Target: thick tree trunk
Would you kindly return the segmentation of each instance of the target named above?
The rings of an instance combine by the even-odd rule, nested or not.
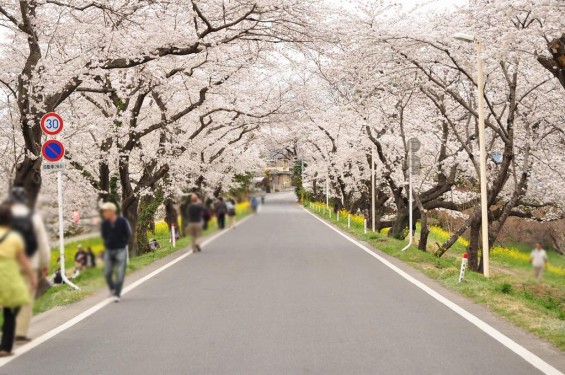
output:
[[[421,217],[421,226],[420,237],[418,247],[418,249],[423,251],[426,252],[427,250],[427,244],[429,233],[429,229],[427,220],[428,216],[427,212],[422,212]]]
[[[481,220],[475,220],[471,222],[470,229],[470,235],[468,253],[469,258],[468,259],[468,268],[473,271],[478,272],[479,270],[479,264],[478,253],[480,236],[481,228]]]
[[[102,162],[99,166],[99,184],[100,182],[99,198],[102,202],[106,202],[110,201],[111,190],[110,177],[110,170],[107,162]]]
[[[409,224],[409,216],[408,211],[406,208],[399,210],[393,224],[387,236],[401,240],[406,238],[407,232],[406,234],[406,229]]]
[[[149,245],[147,233],[150,231],[155,220],[155,215],[159,206],[163,201],[163,196],[161,191],[157,191],[154,196],[145,195],[139,201],[137,225],[136,226],[136,254],[139,255],[147,253],[151,251]]]
[[[128,244],[130,257],[134,257],[139,255],[138,246],[138,208],[139,202],[137,198],[133,197],[128,198],[123,200],[122,209],[122,215],[129,221],[132,231],[132,235]]]
[[[25,188],[28,198],[28,203],[30,207],[34,207],[41,188],[42,181],[41,174],[41,157],[33,160],[27,155],[22,162],[17,166],[16,175],[14,181],[14,186],[19,186]]]

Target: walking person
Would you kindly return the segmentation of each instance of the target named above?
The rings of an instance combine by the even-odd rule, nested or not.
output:
[[[11,207],[12,221],[11,228],[23,238],[24,243],[25,253],[33,271],[35,280],[40,280],[48,277],[49,273],[50,257],[51,256],[49,244],[48,235],[41,217],[38,213],[28,207],[28,199],[26,191],[23,187],[14,187],[11,191],[9,201]],[[28,286],[29,302],[22,306],[17,317],[16,326],[16,335],[15,339],[17,344],[23,344],[31,341],[29,334],[30,325],[33,315],[33,307],[36,293],[31,281],[27,273],[23,273],[24,283]]]
[[[236,203],[234,199],[230,197],[226,203],[228,219],[230,228],[234,229],[236,224]]]
[[[13,217],[11,208],[9,204],[2,204],[0,207],[0,304],[3,310],[2,337],[0,343],[0,358],[12,355],[12,351],[15,339],[16,331],[16,318],[22,306],[29,304],[31,299],[28,287],[22,276],[21,270],[24,272],[31,290],[35,290],[37,286],[37,281],[36,274],[32,268],[28,259],[25,253],[25,243],[22,237],[15,231],[11,229]]]
[[[209,230],[208,229],[210,220],[212,219],[213,214],[212,205],[213,201],[210,199],[208,199],[205,204],[205,210],[203,213],[203,225],[202,227],[203,231]]]
[[[188,225],[187,208],[190,203],[189,198],[191,197],[182,197],[182,202],[180,206],[180,215],[181,219],[180,226],[180,233],[182,237],[186,237],[188,235],[188,231],[187,227]]]
[[[75,208],[72,214],[72,220],[75,225],[78,225],[80,221],[80,215],[78,209]]]
[[[127,264],[128,252],[128,243],[131,236],[131,228],[127,219],[117,214],[117,208],[115,204],[110,202],[105,202],[101,207],[103,219],[101,230],[105,246],[104,257],[104,273],[108,287],[115,302],[119,302],[121,298],[121,294],[124,282]]]
[[[199,241],[202,234],[203,219],[203,215],[206,210],[206,208],[200,201],[196,195],[192,195],[190,203],[187,208],[188,226],[188,230],[191,237],[191,241],[193,252],[201,252],[201,248],[199,244]]]
[[[228,210],[227,207],[226,203],[224,201],[223,197],[218,197],[215,207],[216,215],[219,229],[224,229],[225,227],[225,218]]]
[[[257,213],[258,207],[258,201],[256,196],[253,196],[251,200],[251,205],[254,213]]]
[[[543,248],[541,243],[537,242],[535,247],[531,254],[530,258],[530,262],[532,265],[534,271],[534,275],[537,280],[541,280],[543,276],[543,272],[547,265],[548,261],[548,257],[546,252]]]
[[[181,233],[179,232],[178,217],[179,216],[176,208],[175,207],[175,202],[171,198],[167,198],[163,203],[165,207],[165,221],[168,227],[169,231],[169,242],[173,243],[173,234],[175,237],[175,241],[180,240]]]

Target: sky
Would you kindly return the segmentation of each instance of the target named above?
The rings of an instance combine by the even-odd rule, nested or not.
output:
[[[408,8],[415,6],[422,5],[431,10],[456,9],[456,7],[468,4],[469,0],[387,0],[388,2],[395,3],[399,3],[404,5]],[[349,4],[364,1],[362,0],[325,0],[329,3],[346,6]]]
[[[433,4],[428,5],[431,7],[438,8],[454,8],[457,6],[465,5],[469,0],[434,0]],[[424,4],[430,2],[430,0],[422,1],[424,0],[396,0],[397,2],[405,4],[409,6]]]

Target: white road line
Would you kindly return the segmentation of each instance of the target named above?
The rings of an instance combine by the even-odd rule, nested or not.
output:
[[[453,311],[474,325],[532,365],[545,374],[550,375],[564,375],[563,373],[549,364],[539,357],[477,317],[455,303],[445,297],[399,268],[383,257],[375,253],[367,247],[357,241],[309,211],[304,208],[306,212],[358,247],[381,262],[392,270]]]
[[[20,347],[14,351],[14,355],[8,357],[0,358],[0,368],[24,354],[30,351],[59,334],[64,331],[70,328],[89,317],[106,306],[113,303],[112,298],[107,298],[78,315],[72,319],[37,338],[27,344]],[[147,275],[139,279],[125,287],[122,294],[126,294],[157,275],[194,253],[189,251]],[[208,239],[202,243],[202,248],[223,235],[232,231],[226,228]],[[254,215],[250,215],[239,221],[236,226],[240,226]]]

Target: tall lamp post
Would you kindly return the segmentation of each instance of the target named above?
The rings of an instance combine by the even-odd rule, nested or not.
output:
[[[376,178],[375,171],[375,147],[376,146],[372,145],[371,160],[371,224],[372,232],[375,232],[376,226],[375,220],[376,204],[375,199],[376,201],[375,192],[375,186],[376,182],[375,176]]]
[[[478,126],[479,134],[480,160],[480,183],[481,205],[481,218],[482,240],[483,270],[484,276],[488,278],[490,274],[489,253],[488,209],[488,194],[486,168],[485,123],[484,96],[484,69],[482,55],[483,47],[481,41],[473,35],[462,33],[457,33],[453,37],[457,40],[469,43],[475,43],[477,55],[477,71],[478,77],[477,81],[478,111],[479,122]]]

